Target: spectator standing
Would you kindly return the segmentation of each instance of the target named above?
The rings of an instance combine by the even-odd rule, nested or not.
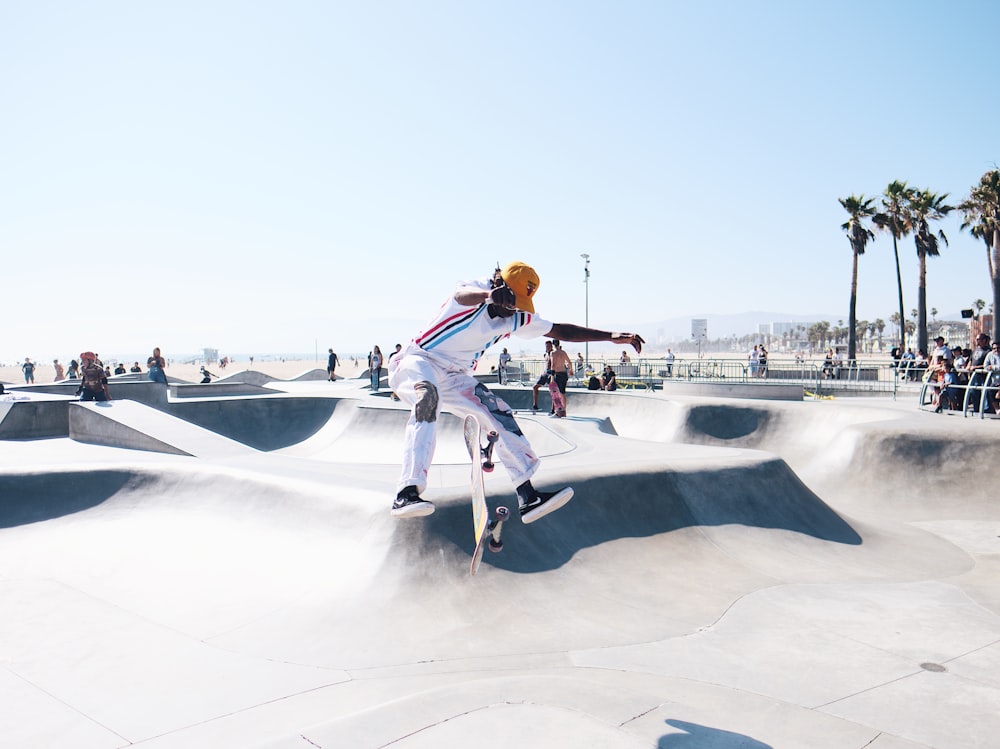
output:
[[[546,387],[552,377],[551,362],[551,356],[553,348],[552,340],[546,340],[544,345],[545,349],[544,360],[544,370],[538,380],[533,387],[532,411],[538,411],[538,403],[539,391],[541,387]],[[555,413],[553,408],[549,413]]]
[[[394,357],[400,355],[402,352],[402,344],[397,343],[393,352],[389,356],[384,365],[388,368],[392,361]]]
[[[556,386],[560,394],[562,394],[564,403],[566,400],[566,391],[569,377],[574,373],[571,359],[566,352],[562,349],[560,341],[553,339],[553,350],[550,357],[550,365]],[[556,417],[565,417],[567,413],[565,408],[555,410]]]
[[[833,353],[832,349],[827,349],[822,367],[822,374],[824,378],[833,378]]]
[[[380,372],[383,362],[383,357],[379,346],[375,345],[370,356],[370,374],[371,390],[376,393],[380,387]]]
[[[27,384],[34,384],[34,378],[35,364],[30,359],[26,357],[24,362],[21,366],[26,385]]]
[[[336,367],[339,362],[337,355],[331,347],[328,351],[328,363],[327,367],[328,377],[328,381],[335,381],[336,377],[335,372]]]
[[[948,347],[943,336],[937,336],[935,339],[936,346],[931,355],[931,367],[940,366],[945,360],[954,361],[954,354],[951,348]]]
[[[989,403],[987,407],[995,413],[1000,413],[1000,342],[994,341],[991,345],[991,349],[984,361],[984,368],[986,371],[986,382],[988,398]]]
[[[55,371],[55,376],[54,381],[62,381],[65,377],[65,371],[63,366],[58,359],[53,360],[53,364]]]
[[[147,376],[150,381],[160,382],[167,385],[167,379],[164,371],[166,364],[159,347],[155,347],[151,355],[147,360]]]
[[[941,366],[940,380],[940,387],[937,394],[936,413],[941,413],[944,408],[953,409],[957,406],[959,401],[957,387],[957,379],[955,374],[953,362],[946,358]]]
[[[498,358],[498,383],[502,385],[507,385],[507,380],[506,369],[512,358],[507,348],[504,348]]]

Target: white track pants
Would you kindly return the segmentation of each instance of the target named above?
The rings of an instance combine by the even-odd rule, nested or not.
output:
[[[499,435],[494,456],[503,464],[515,487],[532,477],[538,468],[539,460],[518,426],[507,404],[466,372],[453,370],[434,361],[421,350],[412,346],[403,353],[393,358],[389,366],[389,387],[411,410],[405,433],[402,471],[397,490],[413,484],[421,493],[426,489],[428,474],[435,450],[437,420],[441,411],[447,411],[463,419],[470,414],[476,417],[484,431],[496,431]]]

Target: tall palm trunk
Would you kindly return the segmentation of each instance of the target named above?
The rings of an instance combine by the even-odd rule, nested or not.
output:
[[[993,259],[992,264],[993,315],[993,334],[992,339],[996,341],[1000,340],[1000,226],[993,229],[992,255]]]
[[[848,360],[852,362],[856,359],[856,311],[857,295],[858,273],[858,253],[854,251],[853,256],[852,278],[849,311],[849,323]]]
[[[918,255],[919,264],[918,283],[918,311],[917,328],[918,350],[930,353],[928,349],[927,314],[926,291],[926,254],[921,251]]]
[[[896,269],[898,292],[899,314],[900,323],[899,327],[900,335],[900,340],[899,344],[901,351],[905,352],[906,348],[905,341],[905,319],[903,295],[903,288],[901,278],[901,273],[897,239],[895,228],[893,234],[893,243]]]

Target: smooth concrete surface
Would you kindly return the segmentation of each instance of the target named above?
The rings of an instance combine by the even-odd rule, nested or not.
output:
[[[468,460],[458,418],[444,415],[427,496],[439,509],[427,518],[396,520],[389,516],[407,411],[355,381],[304,380],[260,383],[274,394],[186,398],[180,403],[67,404],[70,436],[30,435],[30,423],[0,445],[0,735],[11,747],[270,747],[660,747],[686,749],[993,747],[1000,732],[1000,501],[988,470],[1000,444],[1000,423],[918,411],[915,402],[870,399],[797,402],[687,397],[658,393],[570,393],[568,420],[524,413],[517,418],[544,461],[535,483],[544,488],[572,483],[577,495],[564,509],[531,525],[509,523],[503,553],[487,556],[476,578],[467,575],[472,542]],[[486,479],[490,503],[514,503],[502,466]],[[519,410],[530,405],[530,387],[497,391]]]

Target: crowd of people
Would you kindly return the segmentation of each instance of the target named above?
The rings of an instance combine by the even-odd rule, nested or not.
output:
[[[921,353],[913,358],[913,367],[901,363],[908,362],[904,353],[899,362],[910,371],[922,372],[922,378],[930,385],[931,401],[936,412],[969,408],[979,409],[981,404],[986,413],[1000,413],[1000,343],[992,342],[989,335],[981,333],[976,337],[974,349],[949,346],[943,336],[935,338],[935,347],[928,358]]]
[[[52,360],[53,382],[78,382],[77,394],[84,400],[106,401],[112,399],[108,387],[108,378],[128,374],[142,374],[144,370],[136,360],[128,370],[123,362],[117,362],[113,371],[110,364],[105,364],[97,353],[90,351],[85,351],[64,366],[59,359]],[[146,363],[146,374],[148,379],[166,384],[167,380],[165,373],[166,362],[158,347],[153,350]],[[36,384],[36,374],[41,366],[27,356],[20,367],[26,384]]]

